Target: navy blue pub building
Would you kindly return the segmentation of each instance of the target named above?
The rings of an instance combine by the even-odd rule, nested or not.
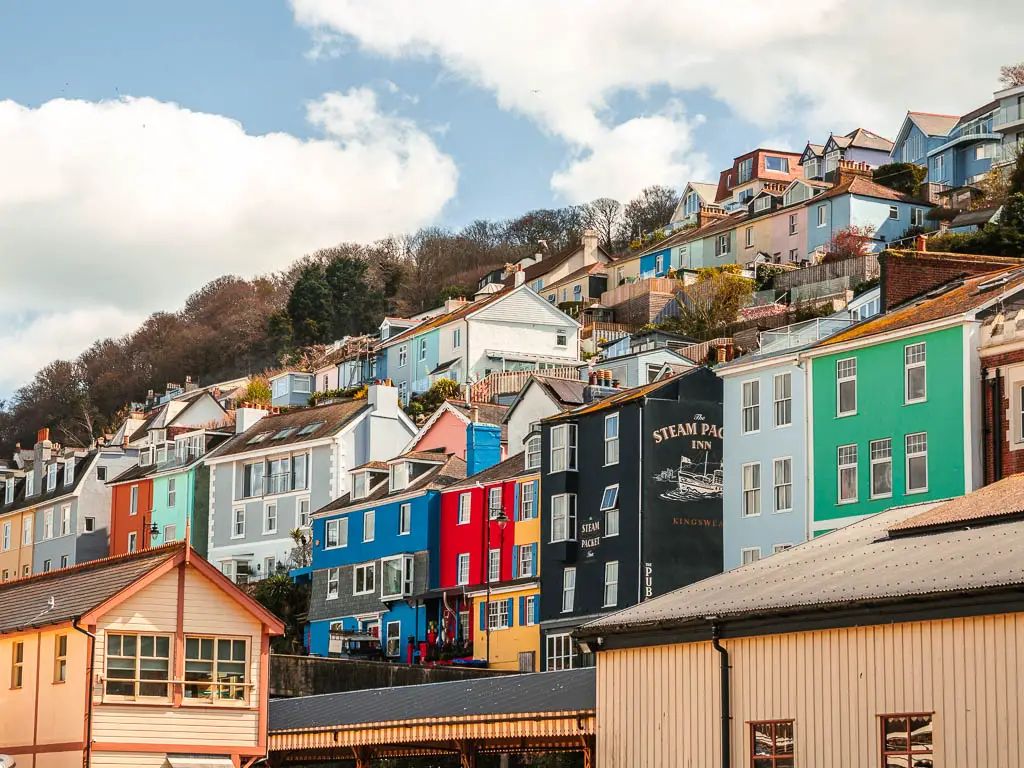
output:
[[[708,368],[700,367],[557,414],[541,422],[542,449],[541,584],[540,610],[542,669],[558,670],[591,664],[571,635],[574,629],[596,617],[622,609],[721,572],[723,559],[722,528],[722,381]]]

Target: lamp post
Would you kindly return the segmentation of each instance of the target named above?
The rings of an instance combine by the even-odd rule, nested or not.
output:
[[[498,578],[500,582],[501,564],[501,558],[504,530],[509,520],[503,509],[499,509],[498,513],[492,518],[489,507],[486,523],[486,553],[485,557],[486,569],[485,576],[486,580],[485,627],[485,636],[487,648],[486,653],[486,661],[489,668],[490,660],[490,640],[489,636],[490,628],[489,616],[490,612],[491,583],[490,574],[490,550],[491,522],[497,522],[500,534],[499,541]]]

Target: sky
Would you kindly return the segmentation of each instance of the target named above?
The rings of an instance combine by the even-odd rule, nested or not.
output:
[[[710,181],[738,155],[759,146],[800,151],[807,142],[861,127],[894,138],[907,109],[960,115],[992,98],[1000,66],[1022,55],[1024,4],[992,0],[819,0],[813,4],[790,0],[488,0],[184,0],[161,4],[108,0],[0,0],[0,400],[55,358],[73,358],[96,339],[126,333],[153,311],[178,309],[189,294],[219,274],[255,275],[284,268],[302,254],[343,241],[365,242],[435,224],[450,227],[608,196],[626,201],[646,185]]]

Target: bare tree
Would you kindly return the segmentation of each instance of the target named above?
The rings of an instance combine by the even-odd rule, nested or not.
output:
[[[1005,65],[1000,68],[999,80],[1002,85],[1008,88],[1024,85],[1024,61],[1013,64]]]
[[[652,185],[643,189],[640,194],[626,205],[623,213],[622,232],[622,240],[628,242],[663,228],[668,224],[677,205],[679,197],[675,190],[661,185]]]
[[[598,198],[583,206],[583,222],[589,228],[597,230],[601,244],[610,251],[614,250],[614,238],[620,227],[622,220],[622,205],[616,200],[609,198]]]

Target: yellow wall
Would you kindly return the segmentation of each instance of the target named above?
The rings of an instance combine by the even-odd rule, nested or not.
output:
[[[23,566],[28,565],[31,572],[33,546],[30,544],[23,546],[23,524],[25,516],[36,513],[34,509],[14,512],[0,518],[0,533],[2,533],[2,527],[6,522],[11,522],[11,538],[10,547],[7,551],[0,548],[0,581],[5,570],[7,571],[10,580],[23,576]]]
[[[84,726],[87,644],[85,636],[68,627],[55,630],[0,636],[0,753],[21,754],[15,747],[32,745],[34,732],[38,745],[84,742]],[[65,683],[54,683],[54,655],[56,638],[61,635],[68,636]],[[11,689],[14,645],[18,642],[24,642],[23,682],[20,689]],[[27,756],[18,761],[19,766],[32,766],[31,757]],[[77,763],[81,765],[81,752],[75,752]],[[38,708],[35,702],[38,687]]]
[[[513,591],[492,591],[491,601],[512,599],[514,616],[511,617],[511,626],[505,629],[474,633],[474,659],[489,659],[489,668],[501,670],[519,670],[519,652],[534,652],[534,671],[540,671],[540,636],[539,625],[520,624],[520,597],[536,596],[539,600],[539,588],[535,586]],[[486,594],[474,597],[471,615],[476,622],[480,614],[481,606],[486,603]],[[488,637],[490,644],[490,653],[488,656]]]
[[[935,766],[969,768],[1024,765],[1024,701],[1024,613],[918,622],[723,640],[731,663],[731,743],[733,768],[751,766],[749,721],[794,719],[795,764],[799,766],[880,766],[880,714],[934,713]],[[602,768],[720,766],[719,656],[708,641],[600,652],[597,658],[597,759]]]

